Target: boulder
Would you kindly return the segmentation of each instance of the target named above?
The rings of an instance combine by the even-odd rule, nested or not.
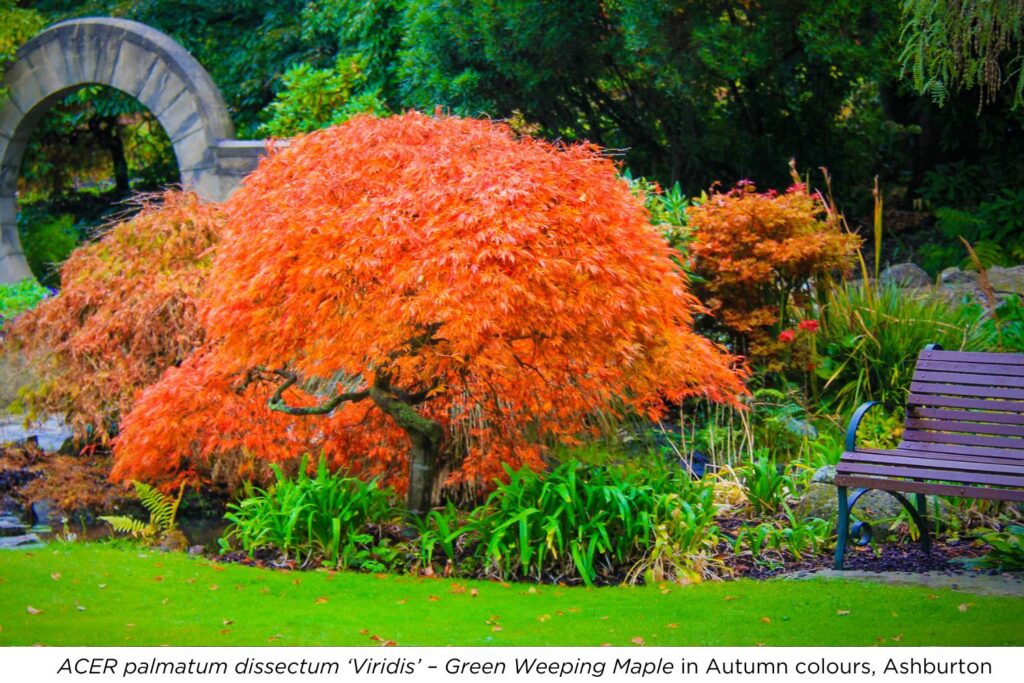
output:
[[[973,271],[964,271],[956,267],[950,267],[943,270],[939,276],[939,282],[944,285],[949,284],[976,284],[978,280],[978,273]]]
[[[16,517],[8,515],[0,516],[0,537],[4,537],[19,536],[25,534],[27,527]]]
[[[836,487],[830,483],[811,483],[804,492],[795,510],[800,519],[819,518],[833,521],[837,519],[838,511],[838,500]],[[875,522],[891,519],[899,515],[902,508],[901,504],[889,494],[879,491],[868,491],[858,502],[854,510],[854,517],[861,521]]]
[[[48,526],[46,525],[55,526],[61,524],[62,513],[51,500],[40,500],[31,504],[30,511],[31,519],[35,525]]]
[[[14,536],[0,537],[0,550],[28,547],[41,545],[41,539],[35,534],[29,534]]]
[[[933,283],[932,279],[928,276],[927,272],[915,264],[907,262],[891,266],[883,271],[879,278],[882,284],[893,284],[903,287],[930,287]]]
[[[993,265],[987,272],[989,282],[993,290],[998,293],[1024,295],[1024,265],[1014,266],[1015,267],[1005,268]]]

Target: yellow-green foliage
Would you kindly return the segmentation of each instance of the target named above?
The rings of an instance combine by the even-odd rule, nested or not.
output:
[[[184,492],[184,483],[179,488],[176,497],[172,498],[154,487],[139,481],[133,481],[140,502],[150,515],[148,523],[126,516],[101,516],[100,519],[110,524],[115,533],[129,534],[136,538],[143,538],[150,539],[163,537],[174,528],[178,509]]]

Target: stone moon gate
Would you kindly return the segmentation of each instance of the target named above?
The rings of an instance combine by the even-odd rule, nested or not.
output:
[[[212,201],[224,201],[254,167],[266,149],[264,141],[235,141],[234,128],[221,94],[205,69],[181,45],[156,29],[134,21],[109,18],[85,18],[56,23],[19,48],[15,61],[9,64],[2,83],[7,92],[0,105],[0,283],[16,282],[31,276],[18,236],[16,184],[23,155],[34,127],[50,107],[81,86],[96,84],[116,88],[139,100],[156,118],[171,139],[183,186]]]

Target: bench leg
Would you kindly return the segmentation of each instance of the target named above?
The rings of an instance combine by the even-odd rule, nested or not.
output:
[[[849,531],[849,522],[850,514],[847,493],[847,488],[843,486],[838,486],[838,508],[837,543],[835,553],[834,570],[843,570],[844,557]]]
[[[928,522],[926,496],[922,493],[915,493],[915,500],[917,511],[919,517],[917,521],[921,538],[921,545],[922,549],[926,555],[930,555],[931,550],[930,535],[930,525]]]

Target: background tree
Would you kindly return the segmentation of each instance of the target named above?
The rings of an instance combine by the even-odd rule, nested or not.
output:
[[[295,458],[294,441],[300,434],[339,435],[327,452],[336,465],[355,467],[378,452],[416,515],[429,510],[445,477],[485,485],[507,465],[539,467],[545,447],[595,431],[590,419],[598,410],[663,415],[667,402],[695,395],[728,402],[744,389],[727,355],[691,330],[695,302],[665,240],[652,228],[642,202],[616,173],[615,165],[590,146],[557,147],[531,138],[517,138],[508,127],[490,122],[411,113],[386,119],[363,117],[300,138],[265,161],[227,205],[228,224],[203,299],[209,343],[194,358],[143,394],[117,442],[115,477],[150,478],[180,474],[181,462],[249,446],[267,458]],[[265,444],[250,439],[269,430],[278,433]],[[272,411],[298,417],[286,428]]]
[[[1011,84],[1014,109],[1024,103],[1024,0],[904,0],[902,4],[903,14],[903,52],[900,58],[904,68],[911,73],[915,88],[941,104],[947,100],[951,89],[961,88],[978,91],[979,104],[995,101],[998,93],[1006,84]]]

